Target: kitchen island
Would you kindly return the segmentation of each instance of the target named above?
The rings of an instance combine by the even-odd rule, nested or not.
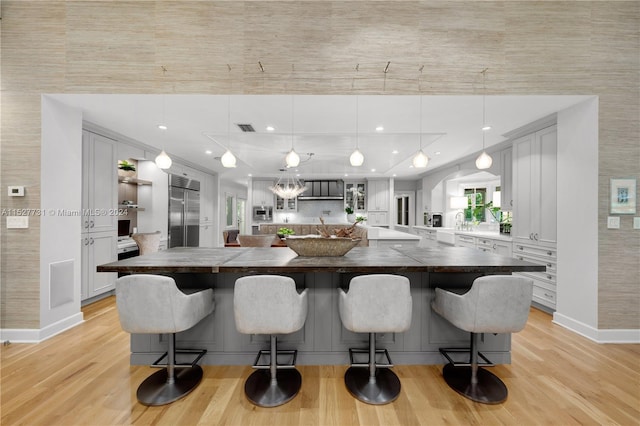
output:
[[[225,365],[252,364],[257,351],[268,346],[268,336],[243,335],[236,331],[233,313],[233,288],[236,279],[244,275],[265,274],[279,274],[292,277],[300,289],[309,288],[309,308],[305,326],[298,332],[278,338],[283,349],[298,349],[298,364],[348,364],[348,347],[367,347],[368,335],[349,332],[341,324],[338,311],[338,287],[347,288],[350,279],[357,275],[373,273],[391,273],[406,276],[410,279],[413,302],[412,324],[408,332],[378,334],[379,346],[387,348],[395,364],[440,364],[444,362],[438,351],[440,347],[463,347],[468,345],[468,336],[431,311],[430,304],[435,287],[467,289],[474,279],[483,275],[530,271],[544,271],[545,267],[525,261],[460,247],[392,248],[356,247],[342,257],[299,257],[289,248],[176,248],[98,266],[98,272],[146,273],[172,276],[182,289],[213,287],[216,303],[215,312],[193,328],[177,335],[177,346],[185,348],[206,348],[208,352],[201,362],[211,365]],[[166,350],[166,337],[159,335],[131,335],[131,364],[150,364]],[[497,364],[510,362],[510,334],[485,334],[479,348]]]

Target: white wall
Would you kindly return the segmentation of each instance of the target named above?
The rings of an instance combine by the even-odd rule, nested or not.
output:
[[[82,115],[80,111],[66,106],[45,95],[42,99],[41,189],[41,211],[46,214],[40,216],[40,326],[39,339],[46,338],[82,321],[82,314],[80,310],[81,280],[81,215],[64,215],[55,212],[62,210],[80,213],[82,204]],[[66,261],[73,262],[72,283],[64,282],[58,287],[50,288],[50,264]],[[58,306],[51,308],[52,296]]]
[[[558,113],[557,191],[557,246],[558,250],[557,283],[557,310],[553,317],[555,321],[584,334],[597,329],[598,257],[598,198],[597,194],[598,182],[598,98],[594,98]]]

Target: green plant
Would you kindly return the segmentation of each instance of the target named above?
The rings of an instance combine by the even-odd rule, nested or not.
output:
[[[345,212],[348,214],[353,214],[354,212],[353,208],[351,206],[347,206],[345,209]]]
[[[134,164],[129,162],[126,160],[120,160],[118,164],[118,168],[122,170],[129,171],[136,171],[136,168]]]
[[[280,228],[279,227],[277,234],[282,235],[292,235],[296,233],[291,229],[284,227]]]
[[[493,207],[493,203],[494,202],[490,201],[485,205],[485,207],[491,214],[497,222],[501,222],[501,215],[502,217],[501,209],[498,207]]]
[[[367,218],[363,216],[357,216],[355,220],[357,222],[355,223],[363,222],[367,220]]]

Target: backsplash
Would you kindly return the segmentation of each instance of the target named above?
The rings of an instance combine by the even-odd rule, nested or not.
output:
[[[346,214],[344,211],[344,204],[342,200],[304,201],[298,200],[298,212],[274,212],[274,223],[320,223],[319,218],[321,215],[326,223],[347,223]]]

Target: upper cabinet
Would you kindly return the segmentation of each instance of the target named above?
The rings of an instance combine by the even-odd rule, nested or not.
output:
[[[518,139],[513,144],[513,221],[512,236],[515,242],[527,243],[542,246],[553,247],[556,243],[557,227],[556,214],[557,206],[556,161],[557,145],[557,131],[556,126],[552,126]]]
[[[345,182],[345,188],[344,192],[345,208],[350,207],[356,212],[362,212],[366,210],[366,186],[365,182]]]
[[[367,201],[368,211],[389,211],[389,181],[385,179],[386,180],[368,180],[368,188]]]
[[[92,232],[113,231],[117,230],[117,174],[116,141],[103,136],[83,130],[83,154],[82,175],[83,179],[82,200],[83,213],[82,222],[82,232]]]
[[[512,193],[513,177],[513,165],[512,148],[510,147],[500,152],[501,168],[501,209],[507,211],[511,211],[513,206],[513,197]]]
[[[268,188],[274,185],[273,181],[269,180],[254,180],[252,183],[252,200],[253,206],[269,206],[273,207],[274,203],[274,196],[273,192]]]

